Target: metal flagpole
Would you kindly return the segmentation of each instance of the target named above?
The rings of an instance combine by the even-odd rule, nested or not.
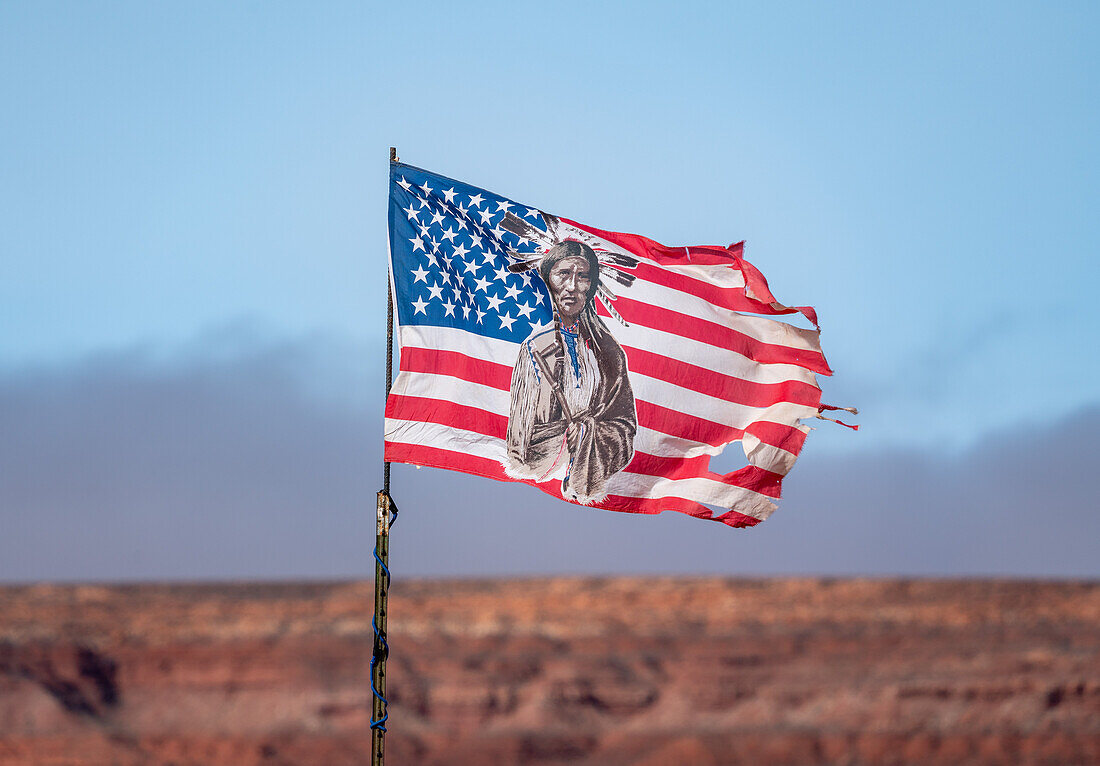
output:
[[[388,592],[390,581],[388,549],[390,524],[396,519],[397,510],[390,497],[390,463],[384,460],[383,479],[383,489],[377,493],[376,522],[374,619],[372,623],[374,630],[374,642],[371,666],[371,680],[373,699],[371,719],[372,741],[372,766],[384,766],[386,722],[388,718],[386,691],[386,662],[389,649],[387,639],[388,607]],[[387,335],[386,358],[386,395],[387,401],[392,385],[393,317],[393,299],[389,268],[387,268]],[[396,147],[390,147],[389,153],[390,163],[397,162]]]

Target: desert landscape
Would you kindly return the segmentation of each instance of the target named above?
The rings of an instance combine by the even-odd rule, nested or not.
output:
[[[582,578],[484,581],[396,581],[392,593],[388,761],[397,764],[579,764],[591,766],[686,764],[1100,764],[1100,583],[972,580]],[[368,764],[372,583],[343,583],[76,586],[42,585],[0,587],[0,766],[184,765]]]

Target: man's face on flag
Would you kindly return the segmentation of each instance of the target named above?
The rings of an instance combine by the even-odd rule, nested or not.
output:
[[[556,307],[564,324],[569,325],[573,324],[583,309],[588,299],[592,285],[591,266],[586,258],[577,256],[564,258],[552,267],[548,275],[549,287]]]

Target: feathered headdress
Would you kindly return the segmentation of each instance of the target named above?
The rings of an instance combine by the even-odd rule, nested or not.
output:
[[[534,253],[522,253],[510,250],[506,255],[514,261],[508,268],[513,273],[523,273],[533,269],[537,270],[551,248],[564,241],[575,240],[588,246],[595,252],[599,265],[599,279],[594,299],[599,300],[613,318],[625,326],[630,326],[612,305],[617,297],[608,286],[609,280],[629,288],[635,280],[635,274],[626,273],[623,269],[634,269],[638,264],[638,259],[620,250],[616,252],[608,249],[610,243],[575,227],[564,224],[557,217],[539,211],[546,228],[543,230],[514,214],[507,211],[499,227],[527,241],[536,243],[540,249]]]

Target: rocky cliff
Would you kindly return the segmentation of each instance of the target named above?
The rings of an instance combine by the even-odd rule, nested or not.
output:
[[[396,764],[581,764],[587,766],[686,764],[1100,764],[1100,584],[1002,581],[623,579],[395,582],[391,603],[389,762]],[[343,584],[68,586],[0,587],[0,766],[143,764],[236,766],[368,764],[372,585]]]

